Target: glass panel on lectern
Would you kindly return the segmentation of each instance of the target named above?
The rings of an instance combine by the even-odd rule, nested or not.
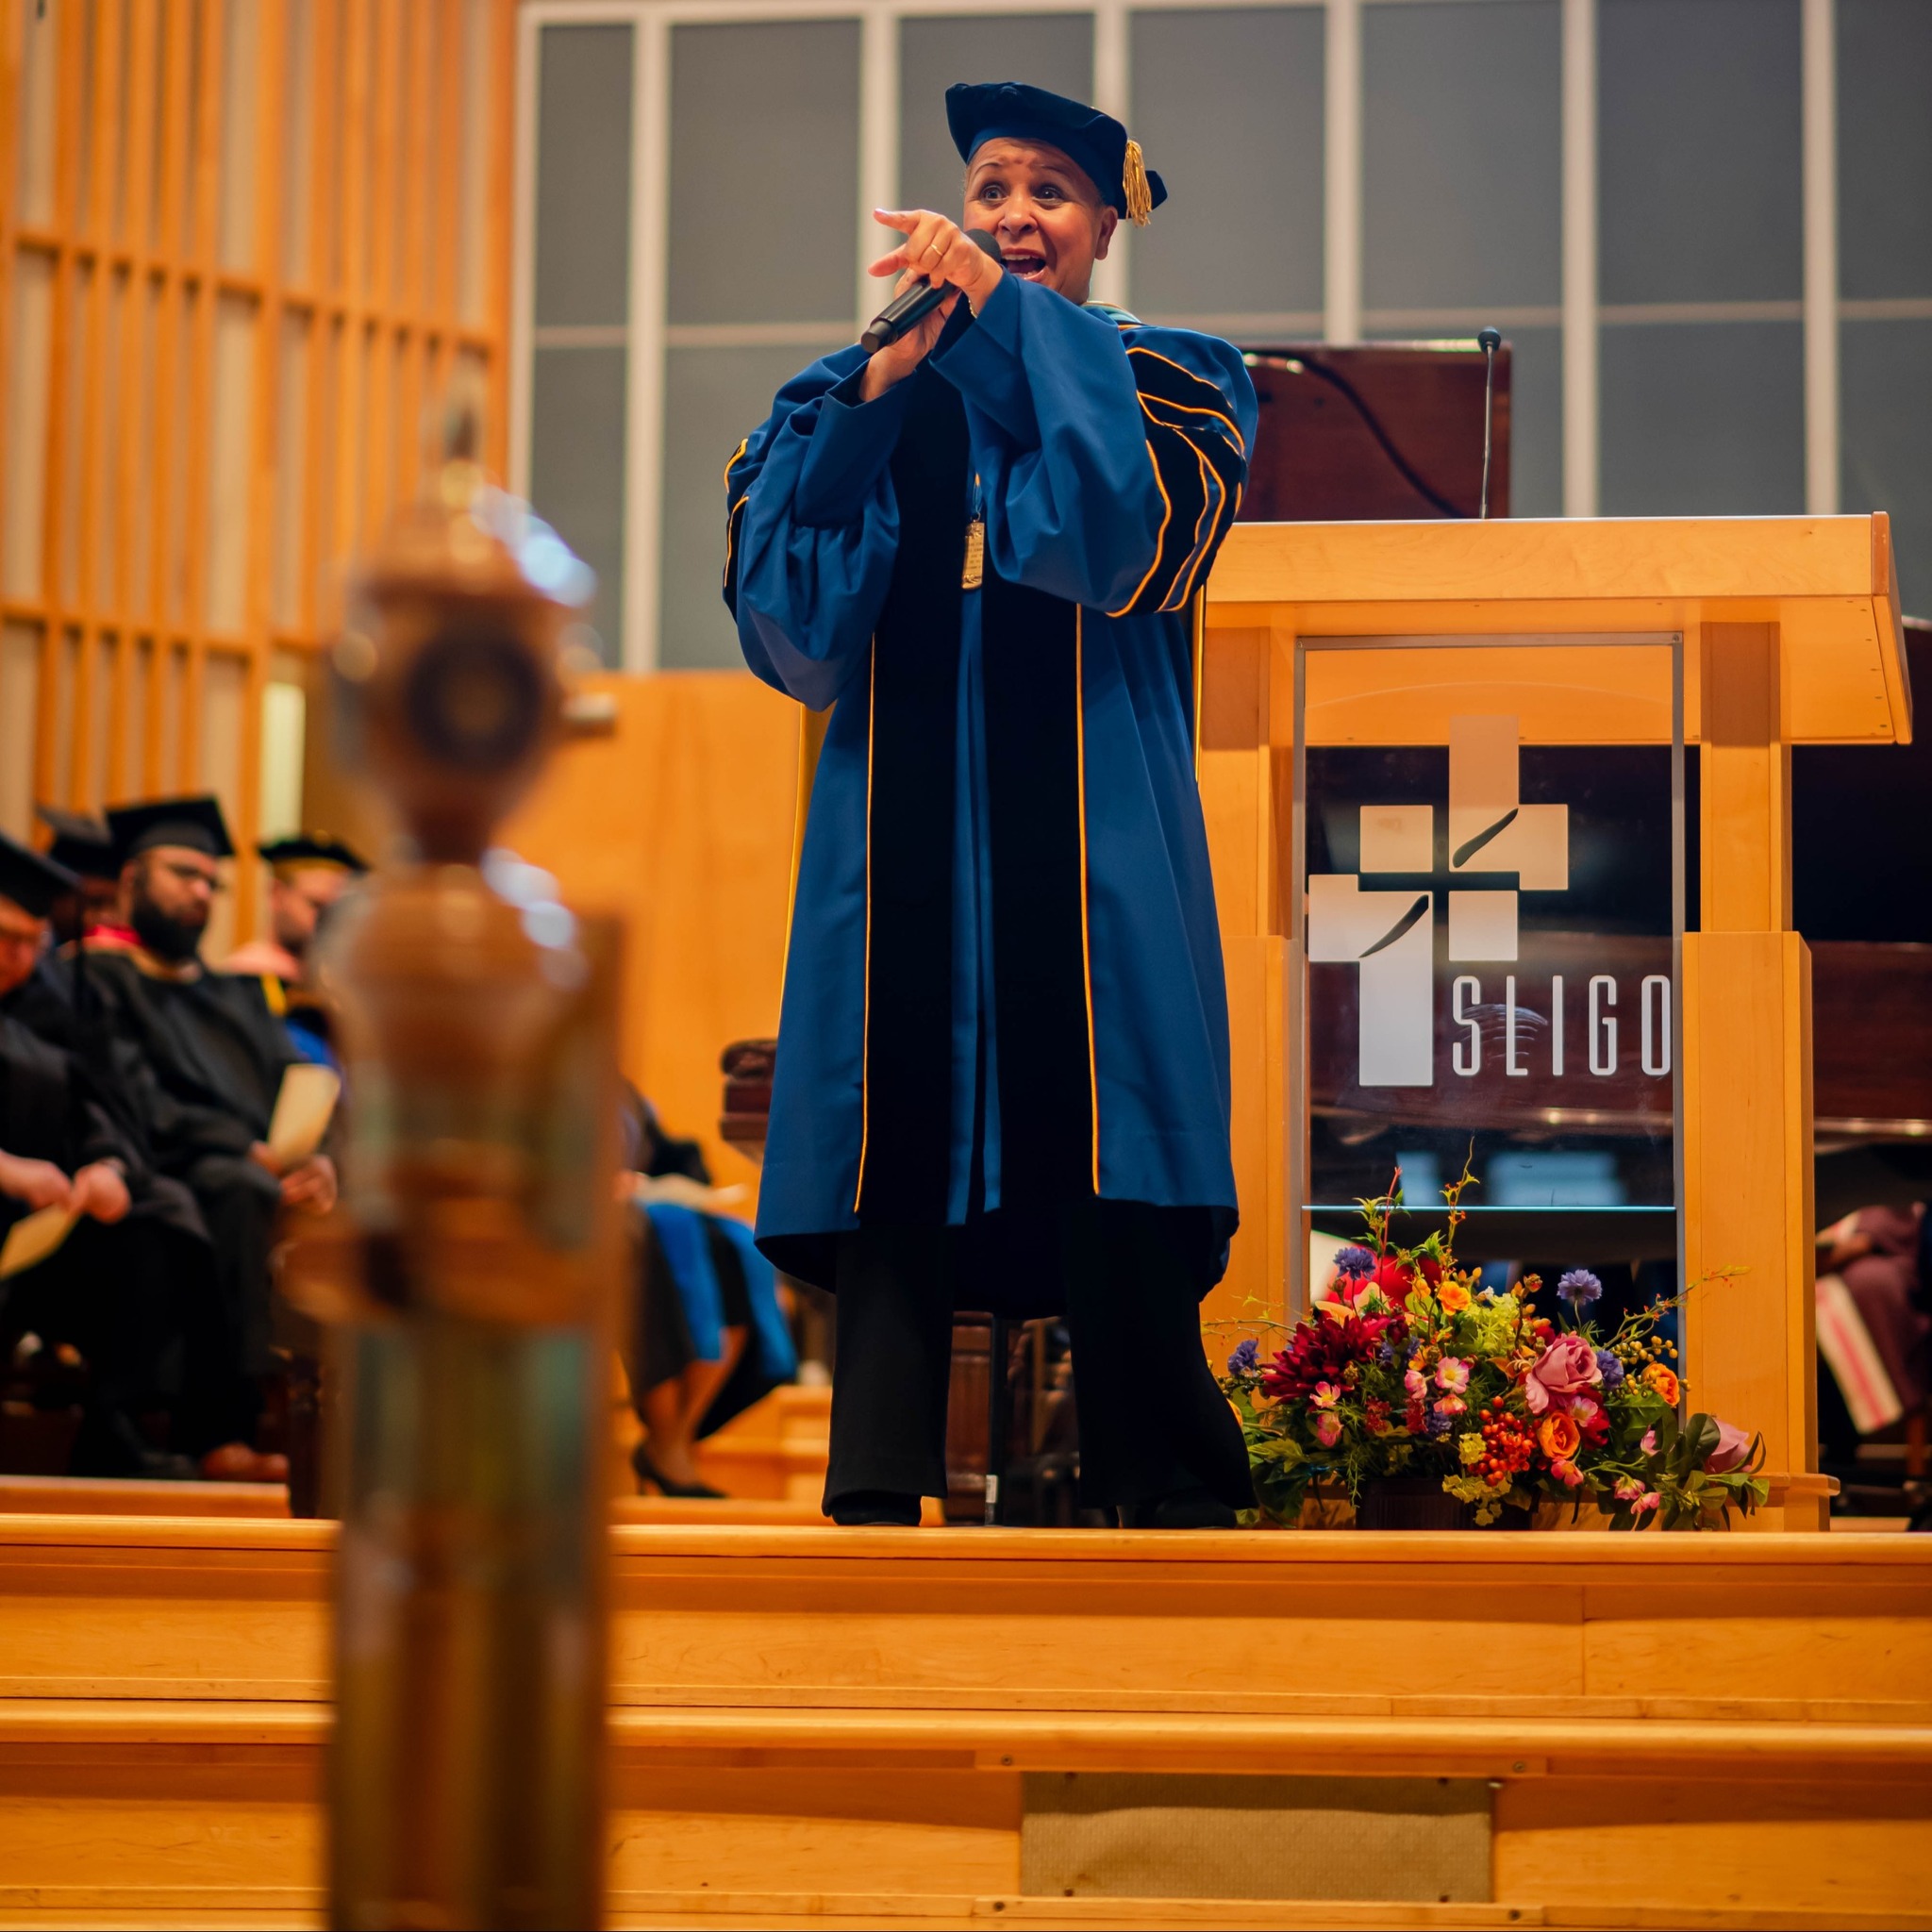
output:
[[[1301,640],[1296,839],[1307,913],[1296,1164],[1307,1231],[1347,1236],[1357,1224],[1351,1204],[1385,1191],[1398,1169],[1407,1209],[1395,1238],[1413,1243],[1444,1220],[1441,1190],[1469,1165],[1475,1178],[1456,1246],[1464,1261],[1517,1261],[1528,1268],[1676,1258],[1676,936],[1681,930],[1681,754],[1675,639],[1667,635],[1591,640]]]

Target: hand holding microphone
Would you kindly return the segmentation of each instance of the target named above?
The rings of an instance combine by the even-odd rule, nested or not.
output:
[[[874,219],[906,234],[903,243],[869,265],[874,276],[902,274],[894,297],[862,334],[860,344],[872,356],[863,383],[863,394],[871,401],[911,372],[929,352],[962,293],[975,314],[1003,275],[996,240],[984,230],[964,230],[948,218],[927,211],[874,210]]]

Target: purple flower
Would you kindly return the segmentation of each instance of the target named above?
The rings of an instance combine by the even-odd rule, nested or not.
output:
[[[1602,1377],[1603,1387],[1607,1390],[1619,1386],[1625,1378],[1625,1369],[1620,1358],[1607,1350],[1599,1350],[1595,1356]]]
[[[1335,1255],[1333,1264],[1338,1274],[1350,1278],[1367,1276],[1375,1271],[1375,1257],[1367,1250],[1356,1243],[1342,1246]]]
[[[1227,1373],[1235,1377],[1257,1373],[1258,1365],[1258,1342],[1254,1337],[1243,1339],[1227,1358]]]
[[[1566,1272],[1557,1282],[1557,1295],[1578,1310],[1596,1301],[1603,1294],[1602,1283],[1594,1274],[1585,1268]]]
[[[1385,1337],[1377,1350],[1375,1358],[1378,1364],[1385,1367],[1392,1365],[1396,1357],[1392,1342]]]
[[[1451,1433],[1456,1419],[1450,1414],[1442,1412],[1441,1405],[1438,1405],[1430,1410],[1425,1420],[1426,1433],[1432,1437],[1443,1437]]]

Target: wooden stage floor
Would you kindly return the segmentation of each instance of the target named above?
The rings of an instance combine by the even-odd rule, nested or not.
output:
[[[1932,1926],[1932,1539],[1897,1536],[1235,1535],[638,1524],[614,1529],[612,1923],[643,1925],[1484,1925]],[[327,1589],[333,1525],[283,1519],[0,1515],[0,1924],[319,1924],[320,1767],[327,1731]],[[1488,1873],[1447,1902],[1357,1861],[1350,1897],[1128,1897],[1039,1890],[1041,1808],[1062,1784],[1141,1792],[1152,1808],[1224,1804],[1231,1774],[1350,1805],[1397,1780],[1438,1780],[1486,1796]],[[1289,1842],[1276,1860],[1285,1884],[1310,1868]]]

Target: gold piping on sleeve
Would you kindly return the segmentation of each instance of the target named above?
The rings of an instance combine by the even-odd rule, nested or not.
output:
[[[1224,492],[1222,508],[1227,511],[1225,523],[1218,533],[1210,528],[1209,544],[1193,558],[1191,569],[1187,594],[1192,594],[1198,586],[1205,592],[1205,581],[1201,575],[1208,558],[1213,552],[1216,544],[1238,517],[1244,486],[1238,483],[1232,492]]]
[[[1172,516],[1172,503],[1161,477],[1158,460],[1155,454],[1152,443],[1149,440],[1146,444],[1156,482],[1163,502],[1163,517],[1157,537],[1156,555],[1147,572],[1128,600],[1118,609],[1106,614],[1116,617],[1124,615],[1138,599],[1159,566],[1166,531]]]
[[[1201,406],[1192,406],[1165,397],[1158,397],[1157,400],[1177,408],[1216,417],[1225,425],[1239,452],[1245,456],[1245,442],[1234,422],[1224,412]],[[1144,346],[1135,345],[1128,349],[1129,356],[1143,355],[1174,368],[1191,379],[1221,393],[1212,382],[1171,358]]]
[[[735,550],[735,527],[737,516],[748,499],[747,491],[728,507],[726,534],[727,543],[723,580],[728,587]],[[725,464],[723,480],[728,503],[731,474],[747,451],[749,438],[744,438]]]
[[[1191,442],[1201,475],[1203,505],[1197,518],[1190,550],[1175,576],[1176,585],[1184,575],[1190,587],[1202,552],[1202,525],[1207,523],[1211,536],[1213,526],[1211,512],[1219,512],[1214,501],[1214,491],[1219,485],[1218,474],[1211,472],[1205,456],[1198,447]],[[1180,589],[1177,594],[1171,587],[1170,595],[1159,608],[1162,612],[1175,612],[1185,607],[1189,589]]]
[[[868,687],[866,842],[866,897],[862,1011],[861,1066],[861,1141],[853,1209],[857,1215],[862,1196],[869,1139],[869,1066],[870,981],[873,897],[872,885],[872,823],[874,793],[874,744],[875,723],[876,639],[873,641]]]
[[[1079,843],[1083,966],[1090,1067],[1090,1107],[1091,1124],[1091,1174],[1094,1197],[1099,1198],[1101,1152],[1091,931],[1088,848],[1084,713],[1083,610],[1075,606],[1075,661],[1074,665]]]

